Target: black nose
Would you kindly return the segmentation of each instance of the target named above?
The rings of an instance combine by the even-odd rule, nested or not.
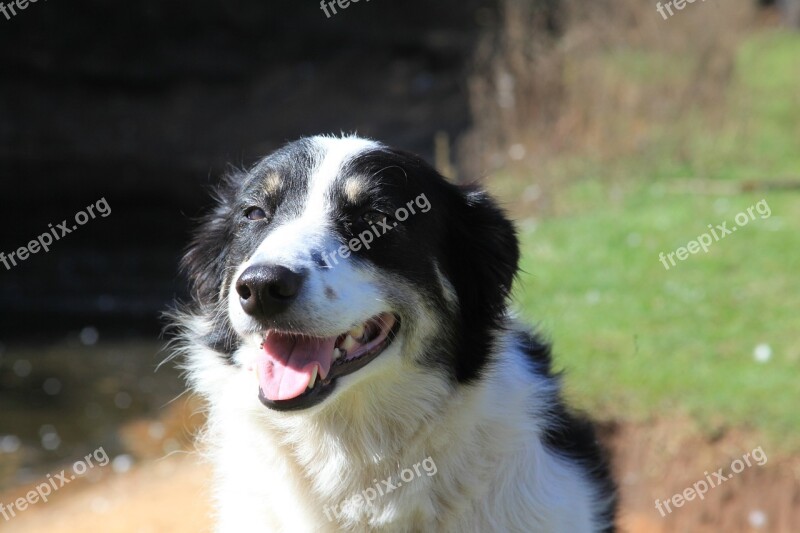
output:
[[[236,290],[240,297],[240,302],[244,311],[249,315],[259,318],[268,318],[276,315],[285,310],[296,297],[306,276],[304,272],[297,273],[283,266],[277,265],[255,265],[247,268],[240,276],[236,283]]]

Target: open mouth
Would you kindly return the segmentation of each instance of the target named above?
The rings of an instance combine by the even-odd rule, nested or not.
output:
[[[259,398],[265,406],[278,410],[292,410],[308,408],[319,403],[333,391],[337,379],[357,371],[375,359],[392,343],[400,327],[400,320],[393,313],[383,313],[335,337],[320,338],[297,333],[268,330],[262,344],[262,350],[255,367],[259,384]]]

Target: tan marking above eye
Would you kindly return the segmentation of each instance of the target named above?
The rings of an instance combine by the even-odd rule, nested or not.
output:
[[[343,189],[345,196],[350,203],[357,204],[360,198],[366,191],[365,184],[361,180],[354,178],[350,178],[345,183]]]
[[[276,174],[269,174],[264,181],[264,190],[267,195],[274,195],[282,189],[283,184],[283,180],[280,175]]]

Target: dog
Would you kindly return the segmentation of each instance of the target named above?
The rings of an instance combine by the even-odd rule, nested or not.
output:
[[[247,170],[231,170],[217,191],[215,207],[201,220],[182,262],[191,286],[191,301],[176,312],[178,356],[182,354],[189,384],[208,403],[207,452],[214,465],[215,518],[219,532],[611,532],[615,530],[616,491],[605,452],[597,442],[592,424],[568,410],[561,398],[559,376],[551,370],[550,347],[516,320],[509,308],[509,292],[518,269],[519,247],[513,224],[482,188],[451,184],[421,158],[358,136],[306,137],[285,145]]]

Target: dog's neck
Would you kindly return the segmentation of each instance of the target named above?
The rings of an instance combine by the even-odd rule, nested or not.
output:
[[[248,381],[242,377],[242,385],[212,400],[208,433],[220,482],[219,493],[247,494],[246,499],[227,499],[221,516],[236,517],[268,503],[268,509],[292,508],[292,516],[308,516],[310,524],[331,523],[331,532],[342,526],[354,531],[396,530],[394,524],[405,524],[413,530],[436,529],[435,517],[444,514],[435,502],[448,502],[447,516],[459,516],[486,499],[487,494],[478,492],[494,485],[489,479],[517,475],[503,470],[503,465],[517,464],[508,458],[537,439],[538,429],[530,424],[532,406],[547,404],[535,398],[540,384],[531,382],[529,375],[521,371],[521,354],[502,339],[483,379],[473,385],[455,385],[431,369],[409,364],[384,380],[369,380],[354,386],[315,413],[276,413],[254,403]],[[403,470],[412,470],[427,458],[436,468],[435,473],[414,472],[409,483],[369,503],[345,504],[359,494],[389,478],[397,480]],[[209,369],[203,380],[225,379],[218,371]],[[453,501],[463,510],[452,509]],[[324,512],[335,515],[332,521]]]
[[[420,495],[419,502],[435,502],[437,491],[456,492],[459,501],[468,506],[482,495],[472,494],[473,487],[486,487],[485,478],[494,474],[497,463],[503,455],[513,453],[508,444],[519,440],[510,434],[527,425],[510,422],[508,415],[499,416],[506,409],[524,414],[527,410],[511,404],[528,404],[529,384],[520,383],[503,385],[502,381],[518,381],[518,374],[503,368],[503,363],[498,363],[494,369],[501,386],[446,386],[447,381],[433,375],[430,369],[405,370],[391,383],[372,382],[362,385],[376,390],[362,390],[357,386],[326,409],[308,417],[275,417],[269,424],[282,457],[301,473],[307,487],[305,494],[316,508],[337,507],[340,520],[351,525],[366,522],[382,512],[389,517],[393,496]],[[377,497],[370,505],[339,506],[343,503],[390,478],[397,481],[403,471],[413,471],[416,465],[416,471],[408,484],[389,495]],[[436,467],[436,473],[420,472],[420,463],[425,460]],[[486,449],[493,450],[492,457],[486,457]],[[430,519],[435,514],[428,505]],[[363,398],[372,398],[371,403],[366,403]]]

